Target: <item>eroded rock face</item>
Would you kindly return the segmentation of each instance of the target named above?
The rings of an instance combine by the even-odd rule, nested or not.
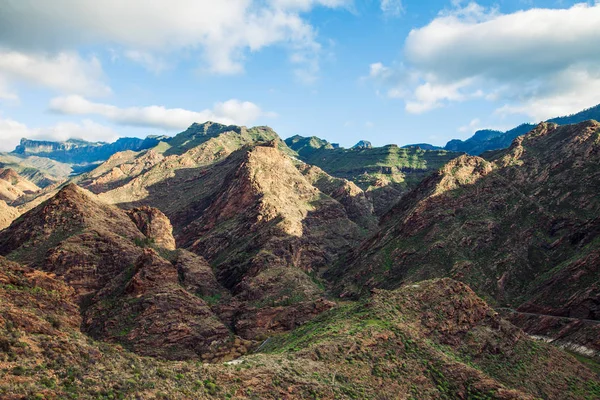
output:
[[[158,209],[145,206],[126,211],[131,219],[142,233],[156,245],[167,250],[176,250],[176,245],[175,240],[172,233],[173,232],[173,228],[169,219]]]
[[[199,357],[219,351],[230,346],[234,339],[232,334],[214,314],[207,303],[199,297],[188,292],[180,285],[177,267],[162,258],[153,250],[145,249],[132,268],[123,273],[95,295],[84,317],[84,329],[95,337],[124,344],[138,353],[172,359],[185,359]],[[105,303],[106,298],[113,298],[113,302]]]

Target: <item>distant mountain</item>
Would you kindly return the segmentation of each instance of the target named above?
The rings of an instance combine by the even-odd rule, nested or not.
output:
[[[356,149],[364,149],[371,148],[373,147],[370,141],[362,140],[361,140],[351,148]]]
[[[505,132],[494,130],[482,130],[478,131],[470,138],[464,141],[456,139],[449,141],[444,148],[450,151],[464,152],[471,155],[479,155],[487,151],[508,148],[514,139],[534,129],[536,125],[526,123]],[[546,122],[555,123],[559,125],[575,124],[589,120],[600,120],[600,105],[596,106],[568,116],[559,117],[547,120]]]
[[[155,146],[161,141],[168,141],[169,138],[162,136],[150,136],[145,139],[133,138],[120,138],[115,143],[93,142],[88,142],[83,140],[73,139],[62,142],[31,140],[23,138],[20,143],[12,153],[16,155],[25,156],[35,156],[48,158],[59,162],[71,164],[89,164],[106,160],[115,153],[128,150],[138,151],[150,148]]]
[[[399,200],[401,196],[413,188],[425,177],[438,169],[450,160],[461,154],[442,149],[434,149],[430,150],[420,146],[413,146],[401,148],[396,145],[389,145],[381,147],[373,147],[368,141],[361,141],[349,150],[314,136],[310,137],[303,137],[297,135],[286,139],[286,144],[293,150],[297,152],[299,158],[305,162],[319,167],[330,175],[352,181],[365,192],[373,204],[376,215],[382,215]]]

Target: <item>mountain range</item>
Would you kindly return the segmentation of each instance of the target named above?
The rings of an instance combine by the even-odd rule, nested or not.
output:
[[[186,399],[193,398],[275,398],[558,399],[600,399],[600,275],[600,123],[572,118],[537,124],[504,148],[473,155],[423,145],[374,147],[364,140],[349,150],[315,137],[282,139],[270,128],[197,123],[174,137],[156,137],[105,144],[70,141],[63,143],[23,141],[15,153],[1,156],[0,187],[0,397],[9,399],[102,398]],[[503,135],[480,133],[476,140],[486,142]]]

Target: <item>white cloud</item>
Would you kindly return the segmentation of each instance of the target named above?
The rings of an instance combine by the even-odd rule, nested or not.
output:
[[[62,141],[73,138],[77,138],[92,141],[101,141],[112,142],[118,138],[118,134],[108,127],[101,125],[90,120],[83,120],[80,124],[68,122],[63,122],[51,127],[39,128],[29,128],[24,124],[9,118],[0,118],[0,151],[12,151],[19,143],[21,138],[44,140]]]
[[[195,122],[213,121],[228,124],[235,124],[244,125],[249,124],[262,117],[274,117],[275,113],[264,112],[256,104],[233,99],[215,104],[213,108],[200,111],[192,111],[179,108],[168,109],[162,106],[133,107],[123,108],[112,105],[92,102],[80,96],[72,95],[52,99],[50,103],[50,110],[59,113],[75,115],[99,115],[114,123],[133,126],[156,127],[166,129],[183,129]]]
[[[93,96],[106,95],[111,92],[110,88],[103,82],[104,74],[98,58],[92,57],[86,60],[73,53],[62,52],[53,56],[33,53],[29,54],[21,52],[0,49],[0,97],[2,93],[3,81],[6,88],[8,82],[21,81],[52,88],[61,92],[81,94]],[[12,97],[16,96],[13,92]]]
[[[350,0],[270,0],[270,2],[273,6],[278,8],[295,10],[308,11],[315,6],[319,5],[331,8],[346,6],[348,6],[353,2]]]
[[[123,49],[130,59],[136,60],[152,69],[156,68],[155,60],[175,58],[173,54],[179,51],[201,50],[203,57],[201,64],[203,70],[223,74],[241,73],[245,54],[276,44],[288,47],[293,52],[307,52],[318,53],[320,46],[316,39],[316,31],[300,14],[318,6],[339,7],[347,5],[351,0],[156,0],[150,2],[146,0],[105,0],[100,2],[95,0],[66,0],[42,1],[4,0],[0,17],[0,44],[14,49],[61,50],[85,45],[104,44]]]
[[[385,15],[392,16],[398,16],[402,13],[404,9],[403,8],[402,0],[381,0],[380,7],[382,11]]]
[[[442,13],[426,26],[411,31],[404,45],[404,64],[399,67],[388,67],[379,62],[370,66],[370,77],[386,87],[388,96],[405,98],[407,112],[422,112],[453,102],[458,102],[478,97],[503,104],[499,113],[523,113],[537,120],[570,113],[600,103],[600,50],[600,2],[593,5],[582,3],[566,9],[544,9],[534,8],[509,14],[502,14],[496,9],[487,9],[473,2],[460,7],[461,2],[453,2],[458,8]]]
[[[481,125],[481,123],[480,119],[476,118],[476,119],[471,120],[469,124],[458,128],[458,131],[464,133],[473,133],[477,131]]]
[[[18,101],[18,97],[16,93],[15,93],[9,88],[5,78],[0,74],[0,100],[17,101]]]
[[[141,65],[148,70],[157,74],[158,74],[169,68],[169,65],[167,61],[160,57],[147,52],[134,50],[129,50],[124,53],[125,57]]]

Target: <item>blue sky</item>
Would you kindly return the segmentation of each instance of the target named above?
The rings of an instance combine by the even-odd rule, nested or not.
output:
[[[571,113],[600,103],[600,3],[593,2],[501,0],[492,2],[389,0],[187,0],[123,1],[57,0],[42,2],[31,0],[0,0],[0,150],[11,150],[21,137],[63,140],[70,137],[110,141],[119,136],[145,136],[149,134],[176,134],[195,121],[214,120],[226,123],[272,126],[282,137],[316,135],[347,147],[364,138],[376,145],[426,142],[441,145],[453,138],[466,138],[480,128],[508,129],[519,124]]]

